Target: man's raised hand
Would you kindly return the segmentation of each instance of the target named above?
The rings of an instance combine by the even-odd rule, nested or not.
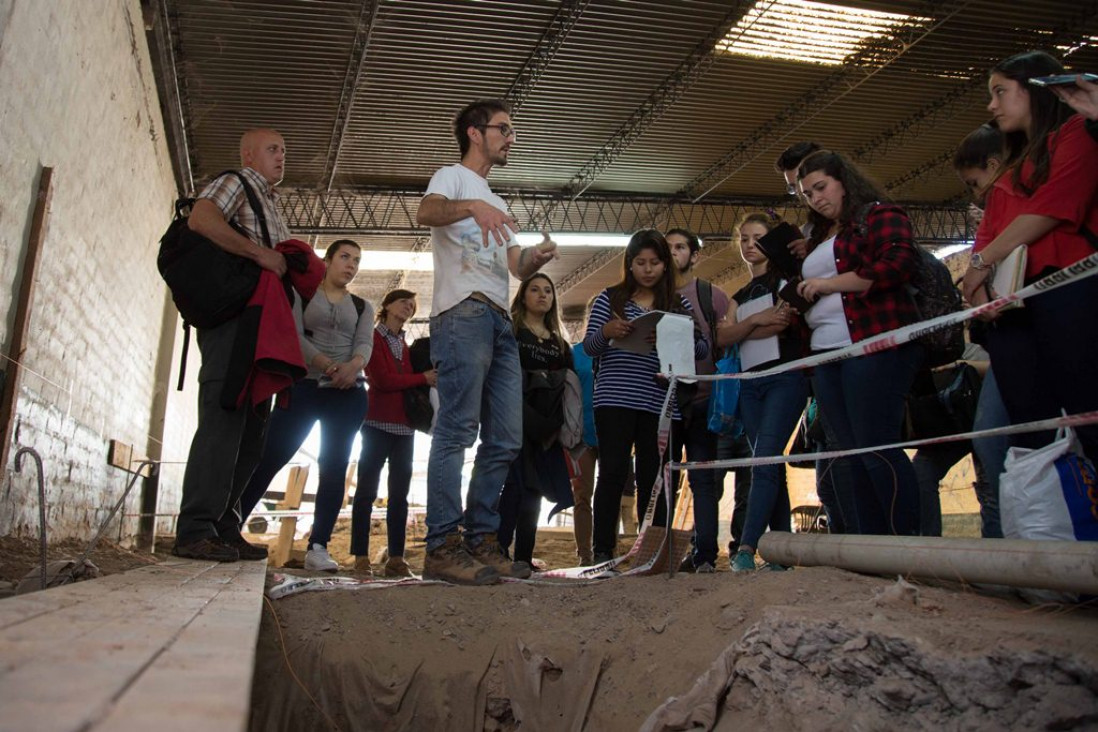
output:
[[[518,229],[516,218],[484,201],[477,201],[473,211],[473,217],[481,229],[483,245],[486,249],[489,245],[489,235],[493,236],[497,245],[504,246],[513,236]]]

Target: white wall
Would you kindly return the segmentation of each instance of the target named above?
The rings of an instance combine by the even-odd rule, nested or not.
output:
[[[176,195],[138,0],[10,0],[0,47],[0,282],[0,339],[7,353],[40,167],[54,168],[51,215],[39,265],[11,454],[20,446],[34,447],[45,460],[51,538],[89,535],[126,484],[128,474],[106,465],[108,441],[114,437],[148,452],[156,366],[166,291],[155,267],[156,248]],[[0,534],[25,534],[37,530],[37,500],[30,470],[15,476],[10,459],[0,479]],[[186,407],[176,414],[168,455],[180,455],[179,444],[194,422]]]

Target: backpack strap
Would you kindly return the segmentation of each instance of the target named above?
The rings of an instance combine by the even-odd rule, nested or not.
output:
[[[178,381],[177,386],[177,391],[184,391],[184,382],[190,338],[190,324],[184,321],[183,326],[184,337],[183,344],[181,351],[181,361]]]
[[[366,308],[366,301],[362,298],[352,293],[349,293],[356,310],[359,320],[361,318]]]
[[[714,361],[719,358],[716,332],[717,318],[713,301],[713,286],[711,282],[700,278],[696,280],[699,305],[704,319],[709,328],[710,348]]]
[[[274,248],[269,232],[262,205],[253,189],[241,171],[226,171],[235,175],[240,181],[247,199],[252,210],[260,224],[264,242],[268,248]]]

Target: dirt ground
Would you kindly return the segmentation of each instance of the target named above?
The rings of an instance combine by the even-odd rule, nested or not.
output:
[[[474,588],[426,584],[346,591],[311,592],[265,602],[253,686],[252,730],[553,730],[787,729],[792,730],[1022,729],[1098,730],[1098,606],[1033,606],[1016,598],[947,585],[931,586],[820,568],[743,575],[727,572],[727,557],[722,557],[717,574],[629,577],[592,582],[543,581]],[[0,537],[0,579],[17,580],[37,564],[37,542]],[[569,530],[540,531],[535,555],[551,568],[573,566],[576,551]],[[91,558],[107,574],[157,560],[103,541]],[[329,546],[337,561],[350,568],[348,525],[341,521]],[[409,537],[407,557],[415,572],[423,567],[422,531]],[[49,558],[76,557],[84,543],[63,542],[51,548]],[[276,573],[310,574],[301,569],[269,570],[269,583]],[[379,534],[373,541],[376,556],[385,544]],[[158,541],[158,552],[171,548],[168,538]]]
[[[35,539],[0,536],[0,597],[8,593],[10,584],[15,585],[30,572],[40,567],[39,542]],[[132,552],[108,540],[100,540],[88,558],[98,567],[102,575],[114,574],[159,561],[156,556]],[[62,559],[78,559],[86,548],[88,542],[72,539],[48,544],[47,555],[49,562]]]
[[[591,583],[517,583],[478,588],[425,585],[299,594],[267,603],[258,647],[251,730],[333,730],[636,730],[671,697],[680,697],[645,729],[739,728],[786,729],[1098,729],[1098,610],[1094,606],[1040,607],[959,587],[913,585],[831,569],[799,569],[787,572],[627,577]],[[567,531],[541,531],[535,556],[554,568],[574,565],[574,545]],[[348,566],[346,527],[338,528],[329,549]],[[407,556],[415,572],[422,567],[422,544],[410,541]]]

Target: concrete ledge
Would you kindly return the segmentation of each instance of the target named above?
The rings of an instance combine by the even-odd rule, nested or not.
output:
[[[51,731],[139,729],[172,730],[244,730],[248,722],[256,640],[262,612],[266,562],[211,563],[174,559],[125,573],[0,601],[0,731],[35,730]]]

